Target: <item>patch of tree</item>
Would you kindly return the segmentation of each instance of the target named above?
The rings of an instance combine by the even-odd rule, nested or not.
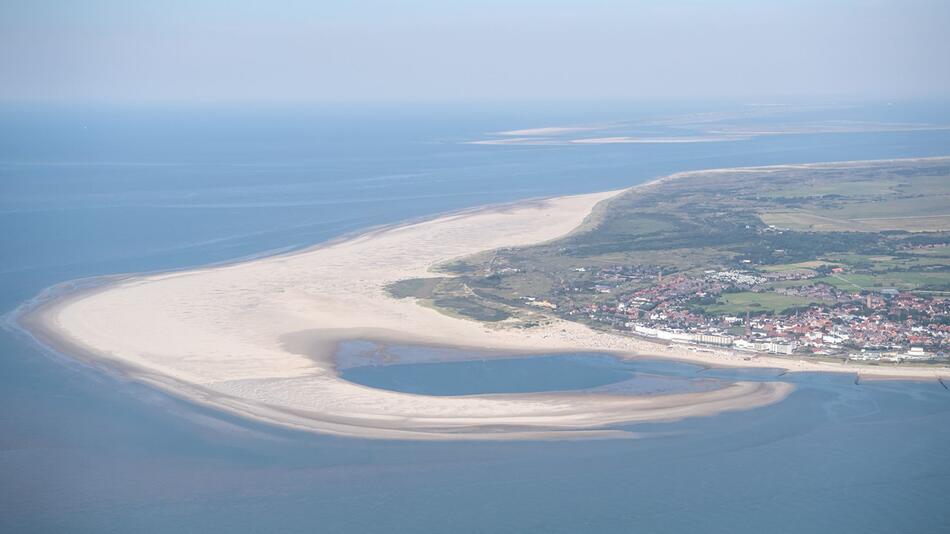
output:
[[[802,207],[806,205],[805,199],[798,197],[776,197],[772,198],[767,199],[776,204],[780,205],[784,207]]]
[[[758,218],[749,213],[723,212],[716,213],[708,212],[699,217],[691,213],[689,219],[657,214],[652,216],[674,226],[673,230],[664,231],[647,234],[633,234],[623,226],[622,220],[609,220],[593,231],[569,238],[565,248],[565,254],[578,257],[587,257],[641,250],[656,250],[710,247],[732,245],[753,239],[762,225]]]
[[[719,300],[714,296],[707,295],[702,297],[694,297],[685,302],[689,305],[696,305],[703,306],[716,304]]]
[[[827,254],[849,252],[863,254],[884,254],[890,249],[884,246],[881,238],[877,234],[856,232],[804,232],[786,231],[781,233],[769,233],[760,235],[755,239],[729,249],[740,254],[759,264],[791,263],[811,260]],[[774,255],[774,250],[783,250],[785,254],[778,257]]]
[[[500,286],[502,281],[502,276],[496,272],[492,274],[484,277],[476,278],[472,278],[468,279],[471,284],[480,286],[481,287],[487,287],[496,288]]]
[[[435,306],[449,310],[461,315],[482,321],[493,322],[502,321],[512,316],[505,311],[495,308],[483,305],[470,299],[461,297],[446,297],[444,298],[437,298],[432,302]]]
[[[946,232],[934,232],[932,233],[916,233],[902,239],[900,243],[907,246],[921,246],[950,245],[950,233]]]
[[[800,306],[795,306],[787,308],[781,311],[781,315],[785,316],[789,316],[808,311],[814,307],[810,305],[802,305]]]
[[[463,261],[459,260],[437,266],[438,270],[447,273],[460,275],[473,273],[477,271],[478,267]]]

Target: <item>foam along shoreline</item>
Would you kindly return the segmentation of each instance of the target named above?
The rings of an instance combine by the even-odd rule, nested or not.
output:
[[[560,237],[580,225],[596,204],[618,193],[609,192],[554,198],[452,214],[426,221],[385,228],[300,252],[227,265],[185,271],[125,277],[48,300],[22,313],[18,320],[35,338],[63,353],[120,371],[126,376],[190,400],[258,420],[299,429],[356,437],[396,439],[527,439],[630,436],[624,432],[603,427],[621,423],[670,420],[762,406],[779,401],[789,394],[793,386],[779,382],[742,382],[710,392],[643,397],[560,393],[544,393],[435,397],[392,392],[357,385],[339,378],[332,358],[335,344],[345,339],[386,339],[413,343],[519,351],[602,350],[627,355],[663,356],[721,366],[776,367],[788,370],[855,372],[855,367],[793,361],[762,357],[747,361],[737,356],[688,352],[685,348],[666,348],[639,339],[591,330],[583,325],[558,320],[537,329],[514,331],[450,317],[410,300],[389,298],[384,287],[395,280],[435,275],[429,269],[446,261],[488,249],[526,245]],[[934,378],[931,369],[868,368],[861,374]]]

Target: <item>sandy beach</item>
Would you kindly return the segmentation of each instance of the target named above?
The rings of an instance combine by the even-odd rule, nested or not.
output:
[[[507,329],[451,317],[407,299],[393,299],[384,292],[388,283],[407,278],[435,276],[431,268],[446,261],[485,250],[542,242],[565,235],[582,223],[596,205],[617,191],[531,201],[464,212],[378,230],[295,253],[234,264],[178,272],[124,277],[45,301],[22,314],[18,322],[42,342],[67,355],[103,364],[127,376],[198,403],[262,421],[298,429],[355,437],[395,439],[552,439],[632,436],[626,432],[605,427],[611,424],[671,420],[763,406],[784,399],[794,387],[783,382],[739,382],[716,391],[645,397],[575,393],[494,394],[459,397],[433,397],[373,389],[348,382],[338,377],[332,357],[337,342],[348,339],[372,339],[514,351],[608,350],[626,357],[667,357],[715,366],[775,367],[789,371],[859,372],[863,376],[933,379],[945,370],[847,365],[739,355],[726,351],[702,352],[594,330],[580,324],[553,319],[548,325],[528,330]]]

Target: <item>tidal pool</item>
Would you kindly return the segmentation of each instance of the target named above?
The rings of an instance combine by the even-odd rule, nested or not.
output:
[[[612,355],[600,353],[567,353],[524,355],[510,355],[461,349],[402,345],[385,345],[371,342],[358,341],[342,343],[337,354],[341,378],[369,387],[407,393],[438,396],[569,391],[581,390],[606,394],[666,394],[707,391],[722,387],[729,382],[720,378],[695,376],[698,368],[684,364],[662,366],[656,362],[624,360]]]

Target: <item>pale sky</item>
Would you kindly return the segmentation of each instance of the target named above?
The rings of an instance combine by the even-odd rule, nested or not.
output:
[[[830,96],[889,98],[950,95],[950,0],[847,0],[838,2],[810,0],[643,1],[575,0],[356,1],[140,0],[0,0],[0,100],[107,101],[288,101],[350,100],[779,98],[797,96]]]

